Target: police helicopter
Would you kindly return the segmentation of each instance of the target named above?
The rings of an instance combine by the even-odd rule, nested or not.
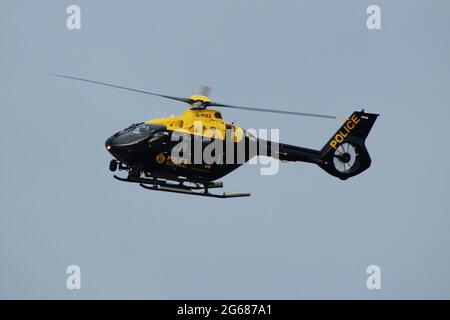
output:
[[[262,139],[257,137],[235,124],[224,121],[221,112],[212,108],[226,108],[301,116],[335,119],[340,117],[321,114],[297,112],[265,108],[258,108],[226,104],[211,101],[208,97],[209,88],[205,86],[201,93],[188,98],[171,96],[66,75],[54,74],[54,76],[122,89],[178,101],[189,105],[181,115],[155,119],[133,124],[116,133],[106,140],[105,147],[114,158],[110,163],[109,168],[112,172],[119,171],[127,171],[127,177],[113,176],[119,181],[135,183],[150,190],[180,193],[219,198],[244,197],[251,195],[246,192],[225,192],[221,194],[211,193],[210,189],[223,187],[223,182],[217,181],[254,157],[262,155],[273,157],[283,162],[299,161],[315,164],[331,175],[343,180],[358,175],[370,167],[371,159],[365,145],[365,141],[379,114],[368,113],[363,110],[354,112],[345,120],[340,128],[320,150],[311,149]],[[210,158],[204,156],[209,149]]]

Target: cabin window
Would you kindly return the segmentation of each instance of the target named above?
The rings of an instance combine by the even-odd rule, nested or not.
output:
[[[221,113],[219,112],[215,112],[217,113],[214,113],[215,118],[220,119],[222,119]]]
[[[171,126],[176,127],[183,127],[183,123],[184,124],[182,120],[178,120],[180,121],[175,121],[171,123]]]

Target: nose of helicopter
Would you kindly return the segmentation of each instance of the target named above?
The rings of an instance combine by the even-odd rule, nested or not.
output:
[[[113,136],[109,138],[105,141],[105,147],[110,154],[116,158],[117,158],[118,154],[117,155],[118,148],[117,143],[113,140],[115,140],[115,136]]]
[[[116,146],[114,142],[114,136],[113,136],[109,138],[105,141],[105,148],[106,148],[108,152],[112,154],[113,151],[114,153],[114,149]]]
[[[120,136],[115,135],[105,140],[105,146],[108,152],[115,158],[120,161],[124,162],[128,162],[132,161],[134,157],[137,150],[136,144],[131,143],[125,144],[121,141]]]
[[[145,148],[147,139],[151,138],[154,132],[164,127],[161,126],[143,123],[135,124],[115,134],[106,140],[105,144],[106,150],[118,160],[127,163],[138,161],[137,160]]]

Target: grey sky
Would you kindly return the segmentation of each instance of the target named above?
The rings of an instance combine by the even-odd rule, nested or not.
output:
[[[450,209],[449,200],[450,40],[450,2],[446,1],[124,1],[2,1],[0,10],[0,298],[376,298],[450,298]],[[247,165],[223,179],[226,191],[252,191],[252,198],[221,200],[152,192],[114,180],[108,169],[109,156],[104,147],[105,138],[131,123],[183,112],[184,105],[172,101],[50,77],[52,71],[179,96],[190,96],[204,83],[213,85],[212,98],[226,103],[345,115],[363,106],[370,112],[381,113],[366,143],[373,162],[369,171],[343,183],[315,166],[301,163],[282,164],[278,176],[259,176],[259,167]],[[335,121],[229,110],[222,110],[225,118],[247,128],[280,128],[281,141],[319,149],[340,125]],[[65,268],[72,263],[82,268],[82,291],[67,291]],[[373,3],[382,6],[382,30],[370,31],[366,28],[366,7]],[[382,291],[369,291],[366,287],[366,268],[373,263],[382,267]],[[82,30],[70,32],[65,25],[67,5],[78,4],[82,11]]]

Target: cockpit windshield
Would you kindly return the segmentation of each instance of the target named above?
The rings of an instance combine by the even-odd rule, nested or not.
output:
[[[151,132],[155,130],[155,127],[151,125],[145,124],[141,124],[132,129],[131,132],[136,135],[147,135]]]
[[[129,127],[124,130],[116,135],[114,142],[117,145],[123,145],[123,146],[132,144],[137,143],[149,137],[152,133],[161,128],[162,126],[142,123],[140,124],[136,124]]]

